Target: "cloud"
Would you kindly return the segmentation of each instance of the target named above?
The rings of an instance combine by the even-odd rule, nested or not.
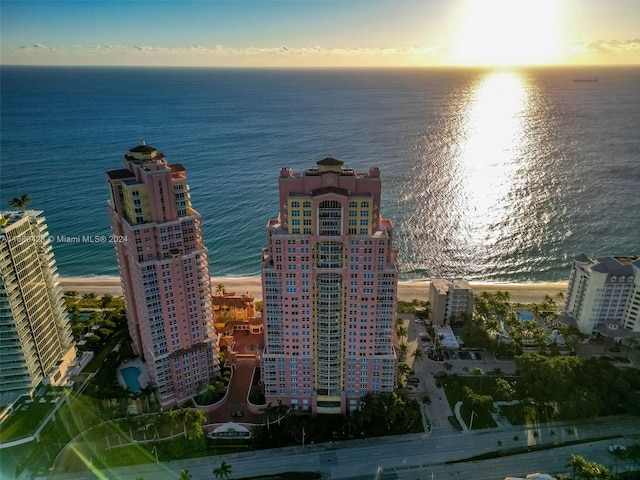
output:
[[[619,40],[597,41],[575,45],[575,50],[581,53],[597,53],[601,54],[616,53],[629,53],[640,52],[640,39],[634,39],[625,41]]]
[[[43,44],[37,43],[36,43],[29,46],[24,46],[24,45],[20,47],[20,50],[25,51],[56,51],[56,47],[51,47]]]

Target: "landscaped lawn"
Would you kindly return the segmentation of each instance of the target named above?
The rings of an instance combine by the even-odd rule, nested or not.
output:
[[[492,376],[483,375],[481,376],[447,376],[440,379],[442,383],[450,406],[453,412],[457,402],[462,400],[461,415],[468,427],[471,423],[470,421],[473,411],[473,429],[479,429],[497,427],[488,409],[473,408],[468,401],[465,401],[465,395],[462,387],[469,387],[476,395],[488,395],[492,397],[494,402],[504,400],[495,388],[495,380]]]
[[[548,406],[537,407],[531,404],[526,404],[521,403],[513,405],[501,405],[499,408],[502,413],[512,425],[531,425],[552,420],[554,412],[553,408]]]
[[[105,358],[128,333],[126,326],[123,326],[113,333],[106,343],[95,355],[83,371],[83,373],[95,373],[101,366]]]
[[[58,399],[61,397],[45,396],[46,402],[40,403],[38,397],[35,397],[33,403],[27,404],[22,400],[16,406],[17,411],[13,412],[11,416],[4,421],[0,430],[0,443],[4,443],[10,441],[26,437],[33,434],[42,421],[50,411],[54,408],[55,405],[49,401],[53,399]],[[24,410],[21,409],[25,406],[29,407]]]

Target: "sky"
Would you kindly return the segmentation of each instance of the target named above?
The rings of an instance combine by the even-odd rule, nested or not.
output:
[[[237,67],[398,67],[492,65],[609,65],[640,64],[640,0],[372,0],[218,1],[214,0],[184,1],[163,0],[127,1],[94,0],[74,1],[1,0],[0,5],[0,65],[95,65]]]

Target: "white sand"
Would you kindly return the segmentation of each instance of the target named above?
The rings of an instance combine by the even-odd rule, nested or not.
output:
[[[492,283],[470,282],[476,294],[484,290],[492,293],[500,290],[509,292],[511,301],[521,303],[540,303],[546,294],[554,298],[560,292],[564,293],[567,286],[566,282],[521,284],[511,283]],[[89,292],[93,292],[99,295],[109,294],[120,297],[122,293],[119,277],[60,277],[60,286],[63,291],[76,290],[81,294]],[[226,292],[234,292],[238,295],[249,292],[257,301],[262,299],[261,281],[259,277],[212,277],[212,284],[214,291],[219,284],[224,284]],[[415,299],[428,300],[430,281],[404,281],[399,283],[398,290],[398,298],[402,300],[410,300]]]

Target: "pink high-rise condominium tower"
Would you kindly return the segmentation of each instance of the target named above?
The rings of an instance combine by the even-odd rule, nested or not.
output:
[[[151,384],[157,388],[157,394],[163,406],[179,404],[205,387],[219,372],[217,345],[213,315],[208,255],[202,236],[200,215],[191,206],[185,168],[180,164],[168,164],[164,155],[151,146],[143,144],[125,152],[123,169],[106,172],[110,191],[109,209],[133,349],[146,363]]]
[[[290,404],[295,410],[317,413],[342,413],[358,408],[362,396],[368,393],[392,392],[396,383],[397,359],[393,344],[397,283],[397,252],[392,249],[392,222],[381,217],[381,179],[378,167],[363,173],[344,167],[342,161],[328,157],[303,173],[294,172],[289,168],[281,168],[279,183],[279,218],[269,220],[267,227],[267,247],[263,250],[262,275],[265,328],[265,344],[261,360],[266,402]]]

